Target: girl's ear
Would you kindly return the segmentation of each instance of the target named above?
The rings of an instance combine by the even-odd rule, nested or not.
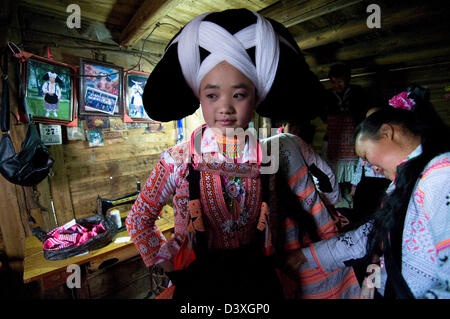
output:
[[[379,130],[379,134],[380,138],[387,138],[388,140],[392,140],[394,136],[394,127],[390,124],[385,123],[384,125],[383,123]]]

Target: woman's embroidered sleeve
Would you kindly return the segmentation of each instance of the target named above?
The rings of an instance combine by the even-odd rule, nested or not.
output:
[[[366,251],[367,237],[372,227],[372,222],[368,222],[357,229],[339,235],[334,237],[311,244],[309,247],[301,249],[307,260],[304,266],[306,268],[320,268],[325,273],[330,273],[338,269],[346,266],[344,262],[354,259],[360,259],[366,255]]]
[[[158,217],[161,213],[164,206],[175,191],[175,184],[171,176],[173,172],[173,164],[170,164],[164,159],[168,157],[163,154],[159,162],[150,175],[146,183],[138,197],[126,219],[126,226],[131,238],[141,255],[146,266],[152,266],[156,261],[155,259],[161,246],[166,240],[161,232],[155,223]]]
[[[435,298],[450,299],[450,191],[449,187],[450,183],[450,157],[445,157],[437,161],[434,165],[424,172],[422,181],[420,182],[417,190],[420,194],[423,201],[423,206],[425,217],[429,219],[429,225],[435,247],[434,258],[436,265],[436,272],[439,282],[436,286],[428,290],[425,294],[424,298]]]

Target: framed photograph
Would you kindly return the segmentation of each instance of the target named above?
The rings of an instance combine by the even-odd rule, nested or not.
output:
[[[125,75],[125,109],[126,113],[130,119],[134,122],[155,122],[147,114],[144,109],[142,97],[145,86],[148,78],[150,74],[148,73],[136,71],[128,71]]]
[[[76,72],[75,67],[51,60],[40,57],[33,56],[28,59],[25,66],[26,69],[24,73],[25,85],[25,98],[28,111],[36,122],[66,124],[73,121],[76,117],[77,111],[74,90],[74,80]]]
[[[122,95],[123,83],[123,68],[114,65],[91,60],[81,59],[80,66],[80,94],[79,103],[80,101],[79,112],[80,115],[93,115],[114,116],[123,117],[124,112],[123,107]]]

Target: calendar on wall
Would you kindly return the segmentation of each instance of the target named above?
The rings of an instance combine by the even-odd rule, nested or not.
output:
[[[40,123],[39,125],[40,127],[40,131],[41,139],[45,145],[55,145],[62,144],[62,134],[61,125],[48,125]]]

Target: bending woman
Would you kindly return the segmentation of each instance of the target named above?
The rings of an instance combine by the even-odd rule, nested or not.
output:
[[[301,267],[318,268],[327,273],[348,264],[352,260],[364,258],[368,264],[379,262],[381,269],[381,284],[377,292],[386,298],[450,298],[450,199],[450,155],[449,130],[447,126],[437,125],[433,127],[417,123],[412,112],[400,109],[388,109],[376,112],[367,118],[357,127],[355,148],[358,155],[382,171],[386,177],[392,180],[381,208],[370,221],[356,229],[330,239],[316,243],[302,250],[308,261]]]

